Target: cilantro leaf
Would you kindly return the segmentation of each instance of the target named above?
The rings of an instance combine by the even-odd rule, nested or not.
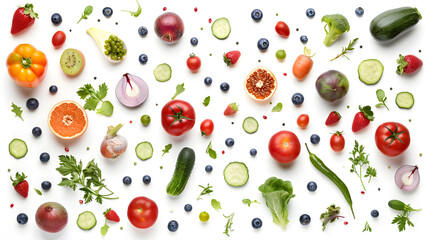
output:
[[[221,204],[220,202],[215,199],[212,199],[211,201],[211,205],[215,210],[219,210],[222,209]]]
[[[175,95],[170,99],[173,100],[177,97],[177,96],[185,91],[184,84],[183,82],[182,84],[178,84],[176,87],[176,91]]]
[[[164,156],[165,153],[169,153],[169,150],[172,149],[172,144],[167,144],[166,146],[165,144],[165,149],[161,151],[163,151],[162,157],[163,156]]]
[[[204,106],[208,106],[210,102],[210,96],[208,96],[204,99],[203,104]]]
[[[97,108],[97,106],[100,101],[99,99],[94,97],[89,97],[91,98],[87,98],[84,105],[84,108],[88,110],[93,111]]]
[[[272,108],[272,112],[280,112],[281,111],[283,106],[282,103],[278,102],[280,103],[276,103],[278,104]]]
[[[376,169],[370,166],[370,162],[368,159],[369,155],[368,154],[364,152],[365,147],[362,145],[360,145],[355,139],[355,143],[353,151],[350,154],[353,156],[348,159],[352,162],[352,165],[350,171],[351,173],[355,173],[360,179],[364,191],[366,191],[362,178],[365,177],[369,177],[369,179],[368,183],[371,181],[372,177],[376,177]],[[366,175],[365,173],[364,177],[362,171],[365,166],[366,168]]]
[[[108,88],[106,84],[107,83],[102,83],[104,84],[99,85],[99,89],[98,90],[95,94],[97,97],[97,98],[101,100],[101,99],[105,98],[107,94]]]
[[[22,114],[23,110],[12,102],[12,106],[11,104],[12,109],[11,111],[16,114],[14,115],[20,118],[24,121],[23,116],[22,118]]]
[[[102,114],[106,116],[110,116],[113,114],[113,110],[114,108],[111,102],[107,101],[103,101],[103,100],[107,95],[108,88],[105,82],[102,84],[98,86],[98,91],[95,91],[91,84],[84,84],[84,86],[79,88],[77,92],[78,96],[82,99],[85,99],[84,109],[91,111],[97,110],[96,112],[99,114]],[[99,109],[96,108],[101,100],[102,104]]]

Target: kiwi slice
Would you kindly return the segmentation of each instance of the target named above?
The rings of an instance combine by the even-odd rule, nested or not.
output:
[[[60,60],[60,65],[64,73],[70,76],[76,76],[82,72],[84,68],[85,64],[85,59],[83,54],[79,50],[73,49],[66,49],[63,53]]]

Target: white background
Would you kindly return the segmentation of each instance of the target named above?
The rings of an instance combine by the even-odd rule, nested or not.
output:
[[[6,60],[7,55],[17,44],[30,43],[47,55],[49,66],[44,82],[35,89],[25,89],[18,86],[9,78],[5,67],[0,68],[3,127],[1,142],[1,230],[1,239],[101,239],[100,229],[104,222],[102,212],[107,208],[114,208],[121,218],[120,224],[111,223],[106,239],[201,239],[227,239],[223,233],[226,220],[222,215],[235,212],[232,238],[255,239],[269,236],[277,238],[308,237],[327,238],[337,237],[346,238],[381,237],[394,239],[428,233],[427,168],[426,133],[428,85],[425,75],[426,66],[413,76],[398,76],[395,71],[398,54],[415,54],[426,63],[428,10],[423,1],[280,1],[140,1],[143,11],[137,19],[120,10],[137,10],[136,1],[47,1],[33,1],[39,17],[33,27],[19,36],[10,36],[10,23],[17,4],[25,5],[26,1],[3,1],[0,15],[2,39],[0,59]],[[46,122],[48,112],[55,103],[68,99],[84,103],[75,92],[85,83],[96,85],[107,82],[110,89],[106,99],[111,101],[115,108],[112,117],[106,117],[89,111],[89,128],[83,136],[74,141],[61,141],[50,132]],[[78,204],[84,193],[56,185],[62,178],[55,169],[58,165],[58,155],[65,154],[64,147],[71,149],[69,153],[86,162],[95,158],[103,172],[107,185],[121,199],[83,205]],[[352,218],[348,205],[338,189],[312,166],[304,149],[297,160],[289,166],[281,167],[270,157],[267,146],[270,137],[279,130],[291,130],[298,136],[303,146],[314,132],[320,135],[321,143],[309,146],[348,186],[353,199],[356,219]],[[382,11],[405,5],[419,8],[423,18],[414,29],[392,44],[382,46],[372,38],[368,29],[370,21]],[[196,110],[196,126],[185,136],[175,139],[166,134],[160,125],[160,110],[175,92],[175,86],[184,82],[186,91],[177,98],[191,102]],[[290,222],[285,232],[273,223],[271,215],[257,187],[272,175],[292,182],[296,196],[288,205]],[[384,157],[374,145],[374,132],[378,125],[386,121],[399,121],[409,128],[412,138],[410,147],[402,156],[395,158]],[[278,90],[272,99],[273,105],[256,103],[245,95],[242,87],[244,78],[250,70],[259,65],[265,66],[272,70],[278,80]],[[319,74],[334,68],[346,74],[350,82],[350,91],[341,103],[332,105],[322,100],[315,90],[314,83]],[[124,107],[115,98],[114,89],[122,74],[128,72],[144,79],[150,87],[149,99],[142,105],[134,109]],[[165,188],[172,175],[178,153],[185,145],[194,148],[197,157],[195,166],[185,191],[176,199],[165,194]],[[91,27],[98,27],[117,34],[126,42],[128,53],[126,60],[118,65],[108,64],[93,40],[85,31]],[[33,217],[38,206],[46,201],[57,201],[65,206],[69,214],[69,223],[63,231],[57,234],[49,234],[39,230]],[[181,15],[185,24],[185,34],[177,45],[167,46],[158,39],[153,30],[153,23],[164,7]],[[159,215],[156,225],[146,230],[135,229],[129,222],[126,215],[128,203],[136,196],[147,196],[158,203]],[[359,194],[362,189],[357,176],[349,172],[350,162],[348,158],[355,139],[365,146],[372,166],[378,170],[378,177],[368,184],[366,195]],[[114,162],[104,159],[98,149],[108,125],[115,125],[121,122],[127,123],[119,133],[128,139],[129,150]],[[374,109],[375,119],[368,128],[357,134],[351,133],[351,123],[359,105],[375,105],[377,101],[375,92],[379,87],[387,93],[389,111],[383,108]],[[352,29],[329,48],[323,45],[324,33],[321,16],[339,12],[348,18]],[[420,167],[421,183],[417,190],[409,194],[396,188],[393,178],[396,169],[404,164],[416,164]],[[390,199],[398,199],[424,210],[410,215],[416,228],[407,228],[406,232],[398,234],[397,226],[390,223],[397,213],[386,206]],[[82,74],[75,78],[69,78],[60,70],[59,59],[65,48],[77,48],[85,54],[87,64]],[[313,69],[304,81],[298,82],[293,76],[291,70],[294,60],[304,49],[299,37],[304,34],[310,38],[306,46],[316,52]],[[376,86],[368,86],[359,81],[356,68],[363,59],[377,58],[384,64],[384,75]],[[250,172],[250,179],[245,186],[238,188],[229,187],[223,179],[223,168],[231,161],[246,162]],[[222,41],[212,36],[208,19],[215,19],[227,16],[232,26],[231,36]],[[331,224],[322,232],[319,217],[332,202],[341,207],[347,226],[341,220]],[[29,198],[23,199],[12,189],[9,176],[17,171],[27,173],[30,186]],[[14,138],[24,139],[29,147],[27,157],[17,160],[8,154],[7,145]],[[78,214],[89,209],[97,216],[98,224],[93,230],[83,231],[75,224]],[[336,154],[329,147],[329,134],[337,130],[344,130],[346,145],[344,152]],[[401,91],[411,91],[416,103],[411,110],[399,110],[394,102],[395,95]],[[152,72],[157,65],[166,62],[173,68],[171,81],[160,83],[154,79]],[[153,158],[143,162],[136,157],[134,148],[141,141],[150,141],[154,148]],[[259,122],[259,131],[252,135],[246,134],[240,125],[246,116],[254,116]],[[241,50],[242,56],[235,67],[226,67],[222,60],[223,53],[232,50]],[[344,58],[329,62],[350,40],[359,37],[355,50],[348,54],[351,60]],[[188,55],[193,52],[201,58],[202,66],[197,74],[190,73],[185,64]],[[199,124],[206,118],[214,119],[215,131],[211,137],[200,137]],[[53,49],[50,38],[59,29],[67,34],[66,44],[59,50]],[[329,111],[338,110],[344,117],[336,127],[325,127],[324,122]],[[281,20],[289,25],[291,32],[289,39],[284,39],[275,34],[274,25]],[[241,106],[238,114],[231,118],[222,116],[223,111],[229,102],[236,102]],[[302,113],[310,114],[310,123],[306,130],[299,129],[295,119]],[[300,91],[305,97],[305,103],[297,109],[291,102],[291,95]],[[214,193],[196,201],[201,189],[197,185],[213,185]],[[23,121],[10,112],[11,101],[24,108]],[[53,188],[39,196],[35,191],[45,179],[52,182]],[[38,110],[30,111],[24,105],[29,97],[36,97],[40,103]],[[90,4],[95,9],[88,19],[76,25],[85,7]],[[256,45],[261,36],[270,40],[269,50],[261,53]],[[219,159],[213,160],[204,152],[211,139]],[[249,15],[256,7],[263,11],[263,19],[256,24]],[[28,213],[29,221],[24,227],[16,223],[16,217],[20,212]],[[150,127],[143,127],[138,120],[142,114],[148,114],[153,118]],[[167,223],[174,218],[180,223],[177,233],[167,231]],[[62,15],[63,21],[58,27],[52,24],[50,18],[55,11]],[[299,216],[304,213],[310,214],[312,223],[303,227],[299,222]],[[277,49],[285,49],[288,56],[283,63],[274,58]],[[261,218],[264,224],[259,231],[251,228],[251,220],[255,217]],[[264,204],[248,207],[240,202],[244,198],[256,199]],[[210,213],[210,221],[202,224],[197,217],[202,210]],[[39,162],[39,154],[45,151],[51,155],[51,159],[46,165]],[[216,212],[210,205],[211,197],[221,201],[222,210]],[[35,125],[41,127],[43,132],[41,137],[35,139],[30,132]],[[107,20],[102,14],[102,9],[107,6],[113,7],[113,16]],[[310,180],[317,182],[319,188],[313,194],[305,187]],[[149,29],[148,37],[141,38],[136,31],[142,25]],[[138,63],[138,55],[146,53],[150,59],[146,65]],[[279,102],[283,102],[283,111],[273,114],[270,109]],[[167,143],[173,143],[173,149],[161,158],[161,151]],[[306,17],[305,12],[310,6],[317,11],[313,20]],[[220,92],[219,85],[227,81],[231,87],[228,93]],[[231,148],[225,147],[224,140],[233,136],[236,144]],[[123,186],[122,177],[129,175],[134,180],[130,186]],[[355,16],[354,9],[361,5],[366,13],[361,17]],[[367,220],[373,229],[373,233],[361,233]],[[146,173],[152,177],[152,182],[145,186],[141,179]],[[49,94],[49,86],[55,84],[60,89],[56,95]],[[207,76],[212,77],[213,83],[211,87],[204,86],[203,79]],[[187,213],[182,209],[187,202],[193,205],[192,213]],[[369,215],[372,209],[379,209],[380,217],[375,219]],[[199,41],[198,47],[190,46],[189,39],[195,36]],[[204,107],[201,103],[206,96],[211,96],[210,106]],[[256,158],[248,155],[251,148],[259,150]],[[210,163],[214,169],[210,175],[203,170]]]

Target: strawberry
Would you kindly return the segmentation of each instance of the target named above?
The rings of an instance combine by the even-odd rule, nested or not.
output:
[[[24,31],[29,28],[34,24],[35,20],[35,18],[38,18],[38,14],[33,11],[33,5],[31,4],[25,4],[25,6],[24,7],[20,6],[15,12],[13,17],[11,29],[11,35],[15,35]]]
[[[242,54],[238,51],[231,51],[224,54],[224,61],[227,65],[228,66],[235,65],[240,57],[241,55]]]
[[[370,106],[366,106],[362,108],[363,107],[359,106],[360,112],[357,113],[354,118],[352,126],[352,131],[356,133],[357,132],[368,126],[370,122],[374,120],[373,113]]]
[[[27,181],[25,179],[26,177],[24,173],[20,174],[17,171],[16,175],[16,179],[15,180],[10,177],[10,178],[12,181],[12,186],[14,186],[15,191],[22,196],[22,197],[27,198],[29,190],[29,185]]]
[[[397,59],[397,63],[399,64],[397,67],[397,73],[402,75],[403,71],[404,72],[408,74],[412,74],[414,73],[421,68],[423,64],[422,60],[417,57],[413,55],[406,55],[405,57],[400,54],[399,57],[399,59]]]
[[[230,103],[227,107],[224,112],[224,115],[227,116],[234,115],[238,110],[238,105],[235,103]]]
[[[120,220],[119,216],[117,214],[114,210],[111,210],[111,208],[107,209],[103,214],[105,215],[106,219],[111,220],[109,221],[119,222]]]
[[[343,117],[336,111],[332,111],[328,116],[325,122],[326,127],[327,126],[330,126],[335,124]]]

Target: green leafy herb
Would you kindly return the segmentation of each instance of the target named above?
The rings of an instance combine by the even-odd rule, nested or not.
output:
[[[185,91],[184,84],[183,82],[182,84],[178,84],[176,87],[176,91],[175,95],[170,99],[172,100],[176,98],[176,96],[184,92]]]
[[[137,11],[133,12],[133,11],[122,10],[120,11],[128,12],[132,15],[131,16],[137,17],[141,14],[142,10],[142,9],[138,1],[139,0],[136,0],[137,4],[138,4],[138,8]]]
[[[85,99],[85,103],[84,108],[90,111],[94,111],[95,109],[98,114],[102,114],[106,116],[111,116],[114,108],[111,102],[107,101],[103,101],[107,94],[108,89],[107,85],[104,83],[100,85],[99,84],[98,91],[95,91],[91,84],[85,84],[82,88],[81,86],[77,92],[77,93],[81,99]],[[100,108],[96,110],[97,106],[101,100],[102,104]]]
[[[359,38],[356,38],[351,41],[350,41],[348,46],[342,48],[342,52],[339,54],[334,58],[329,61],[332,61],[342,56],[346,57],[349,61],[350,59],[345,55],[349,52],[347,51],[351,51],[354,50],[353,46],[355,43]]]
[[[69,187],[75,191],[79,184],[82,187],[78,188],[85,193],[83,198],[85,199],[85,204],[91,202],[95,196],[95,201],[101,204],[104,199],[118,199],[118,197],[110,197],[114,194],[104,183],[104,179],[102,178],[101,171],[98,166],[94,159],[88,162],[84,169],[81,159],[78,164],[76,160],[73,156],[64,155],[60,155],[59,158],[60,162],[60,166],[56,170],[63,176],[62,181],[57,185]],[[100,193],[104,189],[109,193],[105,194]],[[65,177],[69,175],[69,179]]]
[[[340,211],[340,207],[336,207],[334,203],[327,208],[327,211],[321,214],[320,218],[322,221],[322,230],[324,231],[326,227],[327,224],[330,223],[334,222],[337,218],[344,218],[344,217],[339,215]]]
[[[211,195],[209,194],[213,192],[212,188],[214,187],[212,185],[211,187],[208,183],[207,186],[208,187],[205,187],[201,185],[198,186],[204,189],[202,191],[200,194],[197,199],[198,200],[202,199],[201,196],[206,195]]]
[[[216,159],[217,158],[217,154],[215,150],[212,149],[212,141],[210,141],[210,142],[206,149],[206,153],[210,155],[209,156],[213,159]]]
[[[210,102],[210,96],[208,96],[204,99],[203,104],[204,106],[208,106]]]
[[[163,156],[164,156],[165,153],[169,153],[169,150],[172,149],[172,144],[167,144],[166,146],[165,144],[165,149],[161,151],[163,151],[162,157]]]
[[[412,212],[416,211],[420,211],[422,209],[414,209],[409,205],[411,204],[406,204],[401,201],[397,200],[390,200],[388,204],[390,208],[394,209],[395,210],[401,211],[401,214],[397,215],[392,221],[391,224],[397,224],[398,226],[399,232],[406,230],[406,225],[411,226],[409,227],[414,227],[414,224],[410,221],[409,214]]]
[[[249,199],[243,199],[242,202],[244,204],[246,204],[250,207],[252,203],[256,203],[261,204],[256,200],[252,201]]]
[[[11,111],[16,114],[14,115],[20,118],[24,121],[23,117],[22,119],[22,114],[23,110],[12,102],[12,106],[11,104],[12,109]]]
[[[93,7],[91,6],[87,6],[84,10],[83,14],[82,12],[82,16],[81,18],[77,23],[77,24],[83,19],[87,19],[89,15],[91,15],[93,11]]]
[[[352,173],[356,173],[356,174],[360,179],[364,190],[366,191],[366,189],[364,185],[362,177],[369,177],[369,179],[368,183],[371,181],[372,177],[376,177],[377,173],[375,169],[368,165],[371,163],[369,162],[368,157],[369,155],[364,152],[364,147],[363,145],[359,145],[359,144],[355,139],[355,143],[353,151],[350,153],[353,156],[348,159],[352,162],[352,165],[350,171]],[[366,174],[363,176],[362,170],[364,166],[365,168],[366,166]],[[357,166],[359,166],[359,169],[357,169]]]
[[[34,189],[38,195],[42,196],[42,192],[39,190],[35,188]]]
[[[108,208],[104,213],[103,211],[103,214],[105,218],[105,223],[103,227],[101,228],[101,232],[102,236],[105,236],[107,234],[109,227],[107,224],[107,219],[106,215],[111,209],[112,208]]]
[[[218,210],[222,209],[221,207],[221,203],[215,199],[212,199],[211,202],[212,207],[216,210]]]
[[[367,231],[372,232],[372,230],[367,220],[364,227],[364,228],[362,232],[363,232]]]
[[[272,108],[272,112],[280,112],[281,111],[283,106],[282,103],[278,102],[280,103],[276,103],[278,104]]]
[[[380,103],[379,103],[374,106],[379,107],[385,106],[388,111],[389,109],[385,103],[385,102],[387,99],[386,95],[385,97],[385,93],[382,89],[378,89],[376,92],[377,98]]]
[[[230,214],[232,215],[227,216],[223,215],[224,217],[228,219],[226,224],[225,227],[225,231],[223,233],[227,235],[229,237],[230,237],[229,232],[232,232],[233,231],[232,227],[233,223],[233,218],[235,213]]]

